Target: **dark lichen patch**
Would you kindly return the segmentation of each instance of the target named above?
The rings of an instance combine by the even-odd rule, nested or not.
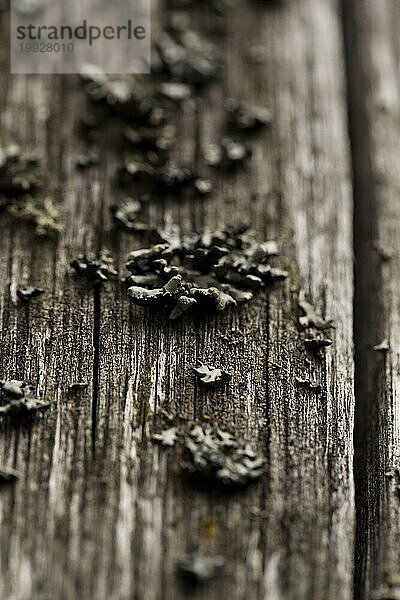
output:
[[[156,128],[165,125],[171,110],[184,101],[188,101],[193,95],[195,87],[217,76],[220,64],[217,48],[214,44],[187,26],[183,28],[171,22],[167,29],[161,32],[154,46],[152,56],[152,77],[125,74],[113,75],[92,71],[85,75],[86,89],[90,99],[96,104],[134,124],[149,128],[154,128],[153,132],[147,131],[152,136],[157,135]]]
[[[141,232],[149,230],[149,226],[138,219],[139,214],[142,212],[144,204],[148,201],[149,197],[146,195],[139,200],[131,198],[126,198],[111,207],[111,211],[116,222],[129,232]]]
[[[0,206],[6,204],[10,198],[14,198],[24,194],[36,192],[42,186],[42,175],[39,166],[38,158],[34,154],[23,153],[19,146],[14,143],[10,143],[0,140]]]
[[[332,339],[328,337],[326,330],[334,328],[334,321],[330,319],[325,319],[319,315],[317,313],[311,303],[306,300],[305,297],[304,292],[300,292],[298,303],[299,307],[304,314],[299,317],[299,322],[302,328],[304,329],[303,338],[305,346],[312,351],[317,353],[324,348],[329,346],[333,343]]]
[[[34,397],[23,397],[25,398],[11,400],[6,404],[0,407],[0,416],[5,416],[21,420],[31,417],[38,412],[49,409],[50,405],[48,402],[42,401]]]
[[[172,147],[176,140],[176,131],[174,126],[170,124],[166,124],[159,127],[155,127],[135,125],[128,126],[123,129],[123,134],[126,141],[134,148],[145,152],[150,151],[161,153]]]
[[[193,191],[201,195],[211,192],[211,183],[187,165],[174,164],[168,151],[176,144],[176,131],[173,121],[183,102],[194,110],[193,98],[197,87],[216,77],[219,71],[219,63],[217,47],[186,25],[182,27],[177,19],[175,23],[171,23],[159,36],[153,49],[151,77],[125,74],[111,75],[91,70],[85,77],[87,93],[92,102],[92,112],[102,112],[102,119],[95,118],[93,128],[91,122],[86,130],[89,134],[98,133],[100,122],[108,116],[112,117],[122,140],[130,148],[123,152],[123,159],[118,171],[119,182],[123,185],[140,182],[143,191],[180,192],[184,190]]]
[[[162,32],[157,41],[155,47],[156,56],[154,58],[159,67],[159,71],[164,74],[177,81],[188,83],[198,86],[210,80],[217,78],[220,72],[220,60],[217,46],[194,30],[190,29],[181,29],[172,25],[166,31]]]
[[[197,191],[200,195],[204,195],[208,194],[212,191],[213,187],[213,185],[211,181],[207,179],[200,177],[198,177],[194,179],[193,184],[194,190]]]
[[[373,345],[373,350],[378,352],[387,353],[390,348],[389,342],[388,339],[383,339],[382,342],[374,346]]]
[[[3,466],[0,466],[0,486],[7,484],[15,483],[19,478],[20,476],[18,471],[12,468]]]
[[[176,427],[171,427],[164,430],[159,433],[154,434],[152,437],[153,440],[157,442],[164,447],[173,447],[178,439],[178,433]]]
[[[176,143],[176,132],[171,118],[178,102],[191,95],[192,88],[181,81],[163,81],[161,74],[153,74],[151,78],[128,75],[113,76],[101,73],[87,77],[86,89],[97,110],[103,110],[103,122],[108,115],[117,117],[117,131],[122,139],[129,148],[129,153],[123,160],[119,170],[120,183],[145,182],[148,188],[152,190],[159,187],[181,189],[191,183],[193,176],[188,176],[188,169],[172,164],[167,151]]]
[[[195,303],[195,299],[187,297],[183,289],[181,275],[173,276],[162,288],[156,288],[151,290],[137,286],[131,286],[128,290],[128,297],[137,305],[157,308],[166,307],[170,308],[170,318],[173,319],[180,315],[191,307]]]
[[[17,289],[17,295],[20,299],[21,300],[26,302],[44,293],[46,291],[42,288],[31,286],[25,286],[27,287],[22,287]]]
[[[211,482],[222,484],[228,487],[244,486],[257,479],[265,473],[265,459],[263,455],[254,451],[249,444],[239,440],[229,433],[206,424],[202,426],[196,425],[185,439],[185,450],[183,466],[186,471],[197,479],[200,477]]]
[[[210,366],[205,365],[207,364],[200,363],[198,367],[193,367],[193,370],[200,380],[204,385],[211,386],[217,383],[224,383],[230,381],[231,377],[230,373],[221,369]]]
[[[178,563],[178,571],[185,580],[194,583],[205,583],[215,577],[222,569],[224,567],[225,561],[222,556],[208,556],[199,551],[195,551],[184,556]]]
[[[129,253],[126,266],[131,273],[155,272],[158,273],[161,267],[160,260],[164,260],[170,257],[172,252],[168,243],[159,243],[148,248],[135,250]]]
[[[158,92],[165,97],[175,102],[181,102],[188,99],[192,96],[193,92],[193,88],[189,85],[178,81],[167,81],[160,84],[158,88]]]
[[[46,196],[43,174],[36,156],[23,152],[17,144],[6,142],[0,138],[0,209],[5,209],[15,218],[32,223],[39,235],[49,235],[60,232],[62,228],[60,220],[60,211],[51,198]]]
[[[375,250],[382,261],[386,262],[390,261],[393,257],[393,252],[391,249],[384,246],[378,241],[380,240],[375,240],[377,241],[372,242],[372,245]]]
[[[286,272],[272,267],[269,263],[271,257],[276,255],[276,244],[272,242],[258,243],[251,232],[247,230],[233,231],[205,231],[182,236],[176,227],[172,226],[169,230],[155,230],[152,235],[159,243],[151,247],[132,252],[128,257],[127,268],[132,274],[127,280],[129,286],[128,295],[133,302],[141,306],[166,307],[172,319],[178,318],[187,311],[208,312],[218,312],[252,299],[255,290],[287,276]]]
[[[257,506],[252,506],[249,512],[249,518],[252,520],[261,520],[268,519],[270,515],[268,511],[264,510]]]
[[[225,108],[227,115],[227,119],[228,125],[236,129],[248,132],[263,128],[269,126],[272,122],[272,114],[268,108],[246,103],[242,103],[230,98],[225,103]]]
[[[251,147],[246,143],[242,143],[227,137],[222,139],[219,143],[208,144],[204,149],[203,154],[205,161],[209,166],[226,170],[230,170],[243,163],[251,156],[252,152]]]
[[[159,113],[159,106],[154,97],[154,84],[153,80],[148,78],[126,74],[116,75],[111,75],[100,72],[92,73],[84,75],[86,92],[93,103],[102,107],[110,114],[114,114],[127,119],[131,121],[143,124],[158,126],[164,119],[165,115]],[[97,119],[95,123],[96,114],[93,118],[94,127],[98,127],[101,123]]]
[[[297,383],[301,386],[303,386],[311,390],[316,392],[320,392],[322,389],[321,384],[306,377],[304,378],[296,376],[295,379]]]
[[[171,191],[180,191],[186,188],[191,187],[197,189],[199,179],[202,179],[198,173],[185,166],[178,165],[170,160],[156,154],[148,153],[146,154],[137,154],[127,157],[120,169],[119,174],[122,183],[131,182],[140,182],[147,185],[148,189],[152,190]]]
[[[219,51],[213,43],[190,28],[182,28],[170,23],[167,29],[161,32],[156,41],[152,55],[152,77],[132,75],[128,74],[112,75],[91,70],[85,76],[87,93],[92,101],[105,107],[110,111],[131,121],[145,125],[158,126],[165,120],[167,106],[165,102],[181,102],[188,99],[193,95],[194,87],[216,77],[220,69]]]
[[[35,388],[27,382],[16,380],[11,380],[7,381],[0,381],[0,389],[2,393],[8,400],[0,408],[0,416],[6,416],[17,419],[22,420],[32,417],[36,413],[47,409],[51,406],[48,402],[40,400],[36,395]]]
[[[93,111],[88,111],[80,118],[78,126],[78,131],[83,139],[89,144],[98,141],[100,128],[103,120],[100,115],[101,110],[95,111],[91,110]]]
[[[79,274],[84,276],[95,283],[101,283],[107,281],[109,277],[116,277],[118,273],[114,266],[113,258],[110,252],[106,250],[102,250],[97,257],[95,257],[88,255],[82,255],[70,262],[70,266]]]
[[[324,332],[319,331],[313,328],[307,328],[303,333],[302,338],[306,347],[311,351],[316,353],[329,346],[333,344],[333,340],[327,336]]]
[[[88,383],[86,382],[73,382],[75,383],[71,383],[68,387],[68,390],[71,392],[75,392],[83,390],[88,388]]]
[[[85,153],[83,153],[76,156],[75,161],[76,168],[79,170],[85,170],[93,166],[96,166],[100,161],[100,157],[97,151],[89,150]]]
[[[48,237],[63,231],[63,226],[61,223],[61,213],[58,207],[54,202],[51,197],[41,196],[35,196],[25,195],[18,197],[18,202],[12,202],[7,208],[8,212],[17,219],[34,225],[36,234],[41,236]]]
[[[304,313],[304,315],[299,317],[299,322],[301,326],[305,328],[314,327],[320,330],[330,329],[330,328],[334,327],[334,321],[330,319],[325,319],[318,315],[311,303],[306,300],[303,292],[300,292],[298,303],[300,308]]]
[[[8,380],[6,381],[0,380],[0,388],[2,392],[6,397],[18,399],[23,398],[27,394],[33,392],[33,387],[28,383],[24,381],[16,380]]]

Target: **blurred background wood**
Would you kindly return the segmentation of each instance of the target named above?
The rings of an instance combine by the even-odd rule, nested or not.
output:
[[[357,516],[355,590],[355,598],[382,597],[394,597],[400,593],[399,581],[390,591],[390,584],[397,577],[400,554],[399,488],[399,443],[400,439],[399,420],[399,329],[400,315],[399,294],[400,206],[398,196],[400,185],[398,158],[400,147],[400,71],[400,7],[398,2],[389,0],[377,3],[367,0],[344,3],[343,9],[348,62],[350,130],[353,143],[355,210],[356,301],[355,306],[356,380],[356,445],[358,451],[355,463]],[[388,351],[374,351],[373,347],[387,341]]]

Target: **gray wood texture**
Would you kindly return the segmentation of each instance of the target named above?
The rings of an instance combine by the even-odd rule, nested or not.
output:
[[[227,36],[218,40],[227,64],[221,80],[208,86],[192,107],[187,106],[178,119],[179,135],[176,158],[201,166],[201,148],[222,132],[224,99],[230,96],[268,106],[274,114],[272,129],[253,138],[253,156],[248,167],[233,176],[215,177],[215,190],[207,200],[166,199],[149,207],[148,221],[154,226],[176,222],[185,231],[249,222],[263,239],[276,239],[290,276],[238,310],[199,321],[189,319],[172,324],[163,316],[130,305],[121,281],[107,282],[98,293],[70,270],[69,261],[82,251],[109,248],[122,271],[127,252],[147,241],[116,229],[109,208],[121,194],[113,179],[119,157],[105,144],[101,165],[82,174],[74,168],[74,155],[85,148],[75,131],[85,100],[81,84],[75,78],[8,76],[1,90],[1,124],[24,146],[37,149],[45,160],[54,194],[64,210],[65,231],[56,242],[38,240],[28,227],[1,215],[0,259],[0,377],[29,378],[52,403],[51,411],[27,430],[4,424],[0,437],[1,462],[19,469],[22,475],[17,485],[0,490],[0,597],[10,600],[57,599],[179,600],[184,598],[301,600],[351,597],[355,522],[353,474],[353,205],[345,85],[345,64],[340,7],[332,0],[298,0],[283,6],[238,2],[226,13]],[[267,477],[246,490],[232,494],[191,487],[181,473],[179,446],[166,451],[153,443],[150,436],[168,423],[170,414],[183,432],[208,415],[212,422],[252,441],[268,458]],[[321,314],[335,320],[334,343],[320,360],[306,352],[299,334],[297,296],[302,288]],[[196,547],[226,557],[225,571],[203,588],[186,588],[175,572],[178,559]],[[209,393],[195,383],[190,368],[198,359],[211,362],[233,373],[229,388]],[[43,286],[48,292],[25,307],[16,299],[16,287],[26,283]],[[266,58],[263,65],[250,64],[246,52],[253,41],[265,44]],[[295,377],[307,375],[321,382],[320,393],[298,386]],[[89,383],[88,389],[71,395],[67,384],[80,380]]]

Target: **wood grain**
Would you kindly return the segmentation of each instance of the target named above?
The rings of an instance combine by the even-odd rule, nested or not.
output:
[[[110,248],[122,272],[127,252],[147,242],[114,228],[109,209],[123,193],[116,187],[114,173],[120,156],[105,147],[101,166],[82,175],[74,170],[73,154],[82,149],[75,126],[85,100],[74,78],[9,77],[3,123],[22,143],[37,147],[48,163],[56,196],[64,206],[66,227],[58,242],[40,242],[24,227],[4,220],[1,243],[1,376],[30,377],[53,402],[51,412],[27,432],[6,426],[0,438],[0,456],[23,473],[19,484],[1,492],[1,596],[7,598],[118,599],[243,598],[300,599],[351,598],[354,523],[353,480],[352,203],[340,14],[336,1],[303,0],[279,8],[253,2],[236,4],[226,15],[227,36],[216,39],[226,64],[222,80],[208,86],[196,101],[177,116],[179,136],[175,158],[205,170],[200,151],[223,133],[223,100],[230,96],[271,107],[275,119],[271,129],[252,138],[253,156],[247,168],[229,176],[212,175],[216,188],[208,199],[164,197],[149,207],[148,220],[152,227],[175,222],[185,231],[249,223],[263,239],[276,239],[282,255],[278,262],[290,271],[289,279],[258,295],[250,304],[226,314],[170,324],[164,316],[131,306],[120,281],[106,283],[97,296],[87,283],[73,276],[67,264],[80,250]],[[214,423],[250,440],[267,454],[268,476],[247,490],[230,495],[190,486],[180,471],[180,446],[167,451],[151,442],[152,433],[168,424],[168,413],[184,432],[207,414]],[[334,344],[320,360],[306,352],[298,328],[297,296],[303,288],[320,313],[335,320]],[[196,547],[227,558],[224,572],[204,588],[186,588],[175,573],[178,559]],[[212,393],[199,388],[189,368],[199,359],[222,366],[233,374],[231,385]],[[49,292],[26,308],[15,301],[15,290],[22,280],[48,288]],[[257,66],[249,62],[247,51],[252,41],[266,45],[266,62]],[[323,389],[317,394],[296,385],[295,376],[316,377]],[[90,388],[75,397],[66,393],[69,381],[87,379]],[[212,18],[202,15],[203,28]]]

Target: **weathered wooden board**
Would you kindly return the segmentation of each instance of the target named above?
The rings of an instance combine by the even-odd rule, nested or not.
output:
[[[399,45],[400,23],[400,8],[397,2],[387,1],[377,3],[367,0],[344,3],[345,28],[347,43],[351,131],[354,151],[356,282],[356,391],[357,395],[356,426],[356,495],[358,522],[356,541],[356,565],[355,592],[357,598],[370,597],[370,593],[385,593],[387,598],[400,591],[398,587],[390,593],[386,587],[390,578],[398,573],[400,531],[398,486],[399,478],[398,472],[400,452],[399,442],[399,317],[399,278],[400,238],[398,227],[400,208],[398,197],[400,179],[397,159],[400,147],[399,128],[400,111],[399,72],[400,50]],[[387,352],[374,351],[373,347],[386,339],[390,347]]]
[[[344,86],[344,60],[338,4],[332,1],[304,0],[283,7],[239,3],[226,14],[227,37],[218,39],[227,63],[222,79],[206,89],[195,105],[179,116],[178,159],[202,166],[201,149],[222,133],[224,99],[232,96],[270,106],[275,118],[271,130],[253,138],[253,157],[247,170],[217,180],[213,195],[205,200],[166,199],[149,207],[149,222],[154,226],[175,221],[185,231],[250,223],[264,239],[277,239],[290,278],[237,311],[199,321],[168,322],[165,317],[130,306],[121,282],[108,282],[98,295],[69,271],[68,262],[82,249],[110,248],[122,270],[127,252],[145,242],[115,228],[108,209],[122,193],[113,184],[118,156],[105,149],[102,166],[82,176],[73,169],[73,154],[81,147],[74,126],[84,101],[75,79],[9,77],[3,123],[22,142],[36,147],[48,159],[56,193],[65,208],[66,230],[57,244],[37,241],[25,228],[3,221],[1,244],[1,375],[31,378],[54,403],[51,412],[26,433],[7,426],[0,439],[1,460],[17,467],[24,475],[14,488],[1,491],[1,595],[8,598],[116,598],[120,599],[241,598],[306,599],[351,598],[354,517],[352,467],[353,392],[352,297],[352,204]],[[251,440],[267,454],[269,467],[265,480],[242,492],[231,495],[190,487],[180,471],[180,447],[165,451],[151,442],[151,434],[169,421],[164,413],[173,415],[183,432],[207,413],[213,422]],[[302,287],[321,313],[336,320],[335,342],[321,361],[305,352],[297,324],[297,295]],[[226,557],[225,571],[204,589],[185,588],[175,574],[177,560],[195,547]],[[198,360],[209,360],[233,372],[229,388],[206,393],[195,383],[190,368]],[[50,290],[27,310],[15,301],[15,287],[26,280]],[[253,41],[266,45],[266,60],[261,66],[249,62],[247,51]],[[307,374],[321,383],[320,394],[297,385],[294,377]],[[69,381],[87,379],[90,388],[76,397],[65,393]]]
[[[52,401],[52,412],[26,431],[17,429],[10,424],[2,428],[1,455],[3,463],[14,464],[21,472],[21,480],[14,489],[6,490],[1,494],[1,517],[2,521],[1,554],[2,573],[1,596],[5,598],[27,598],[42,590],[51,595],[52,589],[47,589],[49,575],[54,582],[62,582],[67,545],[71,550],[77,565],[80,561],[82,529],[80,523],[84,500],[80,490],[85,489],[84,475],[91,452],[91,410],[93,363],[93,292],[83,283],[72,276],[69,266],[70,256],[94,244],[95,228],[88,231],[85,225],[100,208],[94,195],[73,174],[71,155],[73,108],[61,119],[64,110],[61,80],[55,81],[50,89],[46,78],[13,77],[9,82],[6,109],[3,114],[3,124],[21,144],[36,148],[45,159],[52,177],[54,195],[61,199],[65,212],[65,233],[57,243],[38,239],[27,227],[2,217],[2,254],[1,345],[2,378],[28,379],[37,384],[41,395]],[[45,294],[27,306],[16,298],[16,288],[27,283],[46,288]],[[89,383],[88,389],[77,396],[67,392],[69,383],[83,380]]]

